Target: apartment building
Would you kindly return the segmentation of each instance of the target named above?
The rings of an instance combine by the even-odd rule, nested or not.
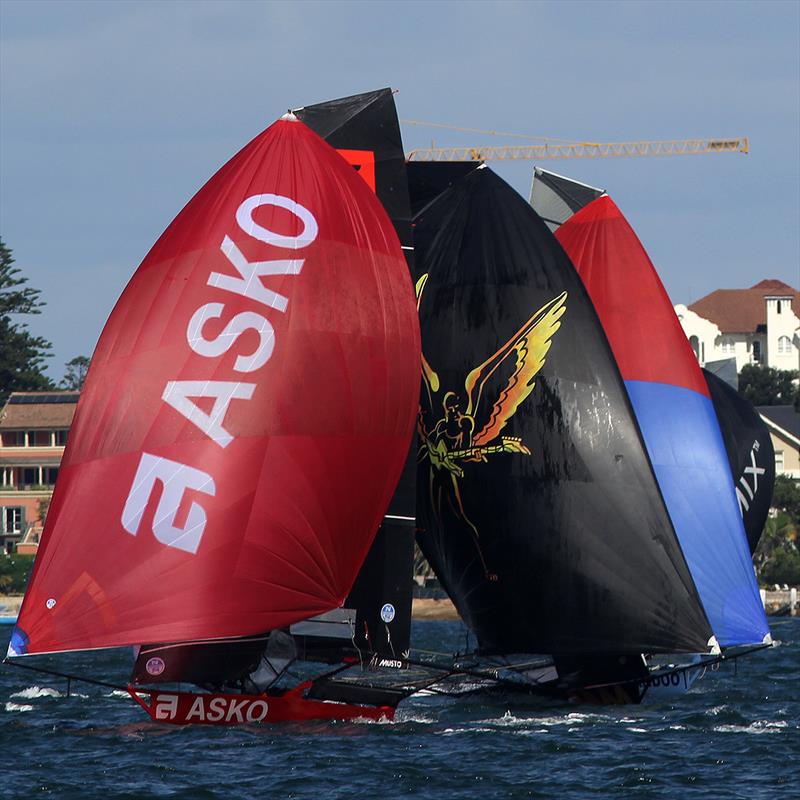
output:
[[[35,553],[58,472],[68,433],[75,411],[79,394],[73,391],[56,391],[52,392],[13,392],[0,412],[0,544],[5,552]]]

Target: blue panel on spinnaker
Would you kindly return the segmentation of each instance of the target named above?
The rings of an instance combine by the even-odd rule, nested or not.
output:
[[[736,499],[729,465],[713,407],[709,398],[694,391],[669,384],[641,381],[625,382],[670,516],[711,626],[721,646],[760,643],[769,632]]]

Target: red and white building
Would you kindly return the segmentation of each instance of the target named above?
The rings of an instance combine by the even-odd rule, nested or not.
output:
[[[54,391],[50,392],[13,392],[0,412],[0,544],[5,552],[36,553],[46,512],[56,479],[79,396],[76,391]]]

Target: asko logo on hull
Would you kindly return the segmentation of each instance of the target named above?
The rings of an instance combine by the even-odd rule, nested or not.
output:
[[[267,700],[259,697],[215,694],[201,694],[166,692],[155,692],[130,689],[129,693],[147,712],[153,721],[177,724],[234,724],[257,723],[266,721],[269,711]],[[150,700],[149,705],[141,695],[147,696]]]

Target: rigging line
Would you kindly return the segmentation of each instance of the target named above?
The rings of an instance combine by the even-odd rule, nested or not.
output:
[[[695,664],[678,665],[671,669],[650,673],[649,677],[627,679],[608,683],[585,685],[583,689],[595,689],[628,684],[647,683],[649,679],[656,675],[660,677],[668,677],[674,674],[679,674],[689,670],[702,667],[706,669],[710,667],[713,671],[717,671],[724,662],[732,660],[736,663],[743,656],[769,648],[774,645],[762,644],[730,655],[723,653],[710,660]]]
[[[463,132],[475,133],[487,135],[553,142],[559,142],[571,144],[587,144],[589,143],[575,140],[516,133],[456,126],[447,124],[423,121],[407,119],[401,119],[400,122],[405,124],[446,129]]]
[[[435,667],[428,663],[422,662],[417,662],[407,659],[406,662],[411,665],[425,668],[431,670],[437,670],[446,673],[443,678],[459,675],[463,675],[489,681],[500,686],[512,687],[518,690],[526,687],[526,684],[518,681],[513,681],[481,671],[457,667],[448,668],[444,667]],[[441,678],[434,682],[438,682],[443,679]]]
[[[30,671],[51,676],[64,678],[68,680],[73,680],[85,683],[127,692],[127,686],[115,684],[99,680],[62,672],[32,665],[19,663],[6,658],[2,663],[7,666]]]

